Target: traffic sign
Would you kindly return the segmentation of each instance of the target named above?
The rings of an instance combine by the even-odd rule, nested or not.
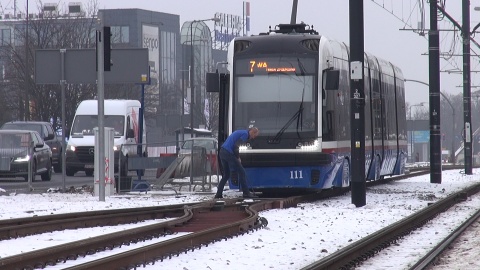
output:
[[[111,71],[105,71],[104,76],[105,83],[109,84],[116,83],[136,83],[143,84],[148,83],[149,70],[148,53],[148,48],[130,48],[128,49],[112,49],[111,54],[111,58],[112,62]],[[96,83],[97,79],[96,64],[96,53],[95,49],[66,49],[64,66],[65,80],[66,84]],[[60,84],[62,77],[62,71],[61,54],[59,49],[35,50],[35,84]]]

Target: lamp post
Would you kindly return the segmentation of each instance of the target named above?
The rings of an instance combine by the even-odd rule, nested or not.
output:
[[[187,41],[186,39],[182,44],[182,70],[180,70],[182,73],[182,102],[181,111],[182,109],[181,118],[181,123],[180,121],[181,127],[181,138],[182,144],[185,140],[184,133],[185,126],[184,128],[183,120],[185,112],[185,86],[185,72],[189,72],[189,69],[186,68],[185,58],[185,48],[184,46]],[[176,146],[179,147],[179,145]]]
[[[178,71],[182,72],[182,106],[181,111],[182,109],[181,118],[181,141],[185,141],[184,132],[183,118],[185,110],[185,97],[186,99],[185,92],[185,72],[190,72],[191,70],[186,68],[185,57],[185,46],[183,46],[187,43],[192,43],[198,41],[206,42],[205,41],[207,40],[203,39],[194,39],[193,41],[189,40],[185,40],[182,44],[182,68],[184,68]]]
[[[411,146],[412,152],[411,156],[415,153],[414,144],[415,143],[414,139],[415,123],[412,119],[412,111],[413,107],[419,106],[417,107],[423,106],[423,103],[425,102],[420,102],[422,103],[411,105],[410,108],[410,120],[411,120],[413,124],[412,124],[413,126],[411,134]],[[416,160],[415,161],[416,163]]]
[[[455,157],[454,140],[454,136],[456,128],[455,115],[456,115],[454,106],[453,105],[447,96],[442,92],[440,92],[441,96],[445,99],[450,106],[452,110],[452,130],[451,147],[451,151],[450,156],[451,162],[455,163]],[[426,83],[421,81],[409,79],[404,79],[405,82],[408,82],[407,81],[419,83],[424,85],[428,86],[430,85]]]
[[[29,38],[29,12],[28,8],[29,4],[28,0],[26,2],[26,16],[25,37],[25,87],[25,115],[24,120],[26,121],[30,120],[30,114],[29,95],[28,91],[29,87],[29,74],[28,70],[29,62],[28,64]],[[64,119],[61,120],[64,121]]]
[[[167,108],[166,104],[164,104],[163,100],[168,97],[168,86],[169,82],[168,77],[168,68],[164,68],[156,71],[157,73],[158,99],[158,103],[157,108],[155,113],[157,120],[159,117],[162,121],[161,122],[163,132],[167,132],[166,116],[167,116],[169,108]],[[167,79],[165,79],[165,75],[164,77],[165,71],[167,74]]]
[[[190,96],[191,100],[190,101],[190,116],[191,138],[195,137],[194,136],[193,126],[194,124],[193,112],[194,102],[194,52],[194,48],[193,41],[194,43],[193,34],[193,23],[195,23],[207,21],[212,21],[217,22],[221,19],[214,17],[216,18],[212,18],[200,20],[194,20],[190,22],[190,39],[191,49],[190,62],[191,66],[190,71],[190,92],[191,90]]]
[[[192,27],[194,22],[198,22],[194,20],[190,24],[190,43],[191,47],[190,64],[191,65],[190,70],[190,118],[191,138],[195,137],[194,136],[193,126],[194,124],[193,112],[194,100],[194,58],[193,37],[193,29]],[[193,145],[192,148],[193,150]]]
[[[221,19],[217,18],[208,18],[210,19],[198,20],[194,20],[190,22],[190,42],[191,46],[190,65],[191,65],[190,72],[190,92],[191,90],[190,96],[191,100],[190,101],[190,119],[191,137],[193,140],[194,134],[193,126],[194,124],[193,112],[194,102],[194,49],[193,41],[194,43],[193,34],[193,23],[195,23],[207,21],[213,21],[217,22]],[[190,183],[194,182],[193,181],[193,166],[194,168],[193,159],[193,142],[192,144],[192,151],[190,169]]]

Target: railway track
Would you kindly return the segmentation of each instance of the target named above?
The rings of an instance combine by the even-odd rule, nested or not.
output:
[[[188,209],[193,206],[174,205],[176,206],[168,206],[139,211],[135,213],[134,209],[126,209],[125,213],[122,210],[89,212],[83,213],[73,214],[53,215],[53,216],[14,220],[5,221],[5,223],[15,223],[20,225],[14,226],[1,226],[2,235],[17,236],[30,235],[36,233],[41,233],[53,230],[57,230],[83,228],[108,225],[122,224],[141,221],[146,219],[167,218],[173,218],[173,220],[166,221],[161,223],[121,232],[96,237],[21,254],[0,259],[0,269],[29,269],[42,268],[48,265],[54,265],[58,262],[72,259],[99,251],[130,243],[144,237],[148,237],[159,236],[167,234],[165,228],[187,221],[192,215]],[[65,227],[62,223],[62,217],[67,217]]]
[[[184,207],[190,207],[199,203],[192,203],[188,204],[168,205],[164,206],[137,208],[109,210],[99,211],[81,212],[24,218],[0,220],[0,240],[3,240],[48,232],[70,229],[88,228],[102,226],[110,226],[123,224],[136,223],[147,220],[178,217],[184,214]]]
[[[480,208],[468,219],[461,224],[458,228],[449,234],[444,240],[439,243],[429,252],[410,268],[412,270],[420,270],[425,269],[430,266],[434,264],[443,254],[447,247],[448,247],[453,243],[467,230],[476,222],[480,219]]]
[[[0,259],[0,269],[27,269],[40,268],[106,250],[120,248],[124,245],[161,237],[178,232],[193,232],[187,235],[182,236],[147,247],[127,252],[83,265],[78,265],[76,269],[105,269],[105,264],[111,269],[128,269],[140,265],[151,264],[181,253],[191,251],[214,242],[247,232],[265,226],[266,221],[258,218],[258,211],[276,208],[284,208],[295,206],[300,202],[313,201],[345,193],[341,190],[329,190],[325,192],[282,199],[262,199],[247,203],[237,199],[226,200],[223,204],[212,201],[206,202],[143,208],[102,211],[44,216],[0,221],[0,236],[5,239],[59,230],[132,223],[150,219],[173,218],[171,220],[139,228],[89,239]],[[388,178],[383,181],[399,180],[397,178]],[[370,181],[367,185],[374,184]]]
[[[134,209],[129,209],[122,214],[122,210],[82,213],[78,216],[69,214],[4,221],[3,231],[6,238],[15,237],[48,231],[52,229],[88,227],[100,224],[123,224],[129,222],[137,222],[141,220],[169,217],[173,219],[162,222],[120,232],[100,236],[21,254],[0,259],[0,269],[29,269],[42,268],[106,250],[110,250],[135,243],[161,237],[179,232],[190,232],[189,234],[131,251],[73,267],[72,269],[129,269],[138,265],[149,264],[184,252],[191,251],[214,242],[218,241],[266,226],[267,221],[258,217],[258,211],[269,209],[296,206],[299,202],[309,198],[298,197],[276,200],[266,199],[248,202],[236,199],[225,200],[221,202],[211,201],[195,204],[167,206],[149,208],[135,213]],[[64,217],[69,217],[65,222],[71,225],[60,226]],[[116,222],[106,220],[116,218]],[[96,222],[97,218],[106,221]],[[23,228],[13,229],[18,226]]]
[[[376,255],[381,250],[396,242],[413,231],[421,227],[441,213],[458,203],[465,201],[467,197],[480,192],[480,184],[478,184],[453,194],[437,202],[432,204],[420,211],[358,241],[348,246],[337,251],[326,257],[303,268],[303,270],[324,269],[353,269]],[[423,269],[433,261],[449,243],[455,239],[466,228],[475,220],[478,218],[478,211],[472,218],[467,221],[443,241],[440,243],[430,252],[416,263],[411,269]]]

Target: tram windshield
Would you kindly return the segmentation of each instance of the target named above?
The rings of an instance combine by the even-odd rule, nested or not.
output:
[[[251,125],[261,128],[261,133],[270,137],[280,138],[289,133],[301,134],[307,132],[314,133],[316,120],[316,108],[315,104],[316,96],[317,69],[315,68],[316,58],[294,57],[267,57],[269,58],[239,59],[235,63],[234,90],[234,129],[246,128]]]

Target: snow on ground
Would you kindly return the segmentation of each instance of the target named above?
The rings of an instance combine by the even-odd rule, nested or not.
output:
[[[264,229],[252,232],[240,237],[216,243],[195,251],[165,261],[142,269],[182,269],[186,270],[199,269],[299,269],[321,258],[425,207],[430,203],[466,187],[480,182],[480,170],[474,169],[473,175],[463,175],[460,170],[442,172],[442,184],[431,184],[429,175],[415,177],[410,179],[373,187],[367,189],[367,206],[357,208],[351,202],[351,194],[313,203],[304,203],[295,208],[264,211],[259,214],[268,220],[268,226]],[[207,200],[212,198],[213,194],[199,194],[187,193],[177,197],[171,192],[152,192],[106,197],[105,202],[101,202],[98,198],[88,194],[65,194],[55,193],[33,194],[10,194],[0,191],[0,219],[5,219],[83,211],[164,205]],[[37,249],[52,243],[63,243],[97,235],[111,229],[97,228],[50,233],[0,242],[0,256],[4,257]],[[408,269],[407,265],[421,257],[418,247],[427,250],[429,244],[408,243],[408,238],[404,238],[408,250],[401,251],[406,255],[398,256],[395,245],[381,252],[384,257],[377,257],[361,269]],[[442,215],[444,219],[440,222],[431,222],[427,228],[412,234],[427,242],[434,242],[433,236],[446,234],[455,225],[441,226],[451,221],[461,222],[465,219],[460,215],[467,215],[480,207],[480,195],[471,198],[455,209]],[[62,269],[79,262],[70,260],[67,264],[50,267],[46,269]],[[227,197],[238,197],[241,193],[230,190],[223,193]],[[453,265],[453,269],[480,269],[480,263],[475,266],[458,268]],[[478,244],[475,249],[467,251],[471,254],[479,254]],[[124,225],[115,229],[123,229],[139,225]],[[453,261],[459,265],[462,262],[452,255]],[[152,243],[160,240],[153,240],[140,245]],[[37,242],[35,246],[30,245],[33,241]],[[13,245],[17,248],[9,251]]]

